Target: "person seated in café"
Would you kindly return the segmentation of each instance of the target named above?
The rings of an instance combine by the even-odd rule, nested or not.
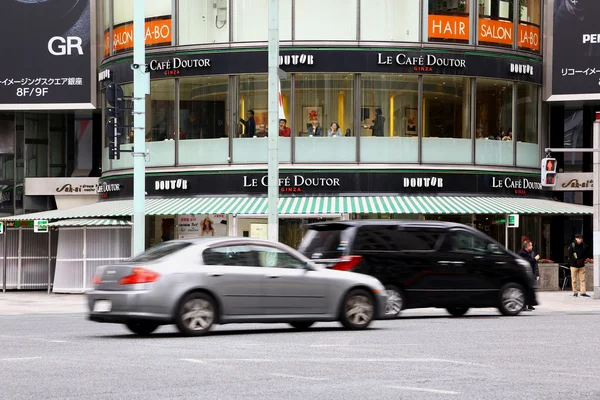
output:
[[[502,141],[511,141],[512,139],[512,128],[509,128],[505,135],[502,137]]]
[[[484,128],[482,124],[479,124],[476,131],[476,139],[480,140],[481,139],[485,139],[485,134],[484,136],[483,130]]]
[[[327,134],[329,136],[327,137],[343,136],[342,131],[337,122],[333,121],[331,124]]]
[[[279,124],[279,136],[282,137],[290,137],[291,135],[291,130],[288,126],[287,128],[287,120],[285,119],[280,119]]]
[[[311,136],[323,136],[322,129],[317,118],[314,118],[311,123],[311,125],[308,129],[308,135]]]
[[[264,137],[268,136],[268,132],[266,129],[265,124],[259,124],[258,131],[257,131],[255,136],[258,137]]]

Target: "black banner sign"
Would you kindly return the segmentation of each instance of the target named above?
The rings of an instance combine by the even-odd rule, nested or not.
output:
[[[438,171],[421,173],[397,171],[355,171],[307,172],[281,171],[279,180],[280,196],[352,195],[375,195],[464,194],[480,194],[541,196],[545,193],[542,189],[539,176],[531,176],[496,174],[476,174]],[[154,197],[223,196],[228,195],[266,195],[268,187],[267,173],[260,171],[229,173],[199,173],[146,175],[146,191],[148,196]],[[113,177],[102,180],[101,186],[120,188],[113,191],[104,191],[100,193],[102,199],[116,199],[131,198],[133,194],[133,177]]]
[[[334,73],[338,72],[440,74],[489,77],[542,84],[542,63],[522,58],[498,57],[461,52],[342,50],[313,50],[307,49],[293,52],[281,51],[280,68],[287,72],[309,73],[314,72]],[[189,76],[206,75],[267,73],[267,51],[239,51],[233,52],[223,51],[221,52],[205,52],[193,54],[171,54],[147,59],[148,67],[152,79],[163,78],[170,76]],[[133,80],[133,74],[128,61],[113,65],[116,83],[129,82]]]
[[[91,38],[91,15],[90,0],[49,0],[39,1],[3,0],[0,21],[0,36],[3,41],[3,51],[5,55],[0,66],[0,109],[13,109],[24,104],[50,109],[67,108],[92,108],[92,85],[96,83],[91,80],[92,59]]]

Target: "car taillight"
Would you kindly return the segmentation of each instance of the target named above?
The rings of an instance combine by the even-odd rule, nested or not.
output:
[[[126,285],[148,283],[155,282],[161,276],[157,273],[143,268],[134,268],[133,273],[120,279],[119,282],[120,285]]]
[[[100,285],[102,283],[102,279],[100,275],[95,275],[92,281],[93,286],[94,285]]]
[[[332,269],[335,270],[345,271],[349,271],[356,267],[362,260],[362,256],[342,256],[341,261],[334,265]]]

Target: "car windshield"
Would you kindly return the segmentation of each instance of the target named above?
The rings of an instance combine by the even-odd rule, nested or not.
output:
[[[163,242],[152,247],[139,255],[134,257],[129,260],[131,262],[149,262],[158,260],[162,258],[170,255],[187,247],[192,244],[188,242]]]
[[[327,225],[311,228],[309,229],[304,237],[302,242],[299,247],[299,251],[308,258],[315,259],[329,259],[341,257],[348,244],[350,234],[348,226],[338,225]]]

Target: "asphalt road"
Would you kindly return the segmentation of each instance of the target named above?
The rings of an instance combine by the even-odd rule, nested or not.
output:
[[[500,317],[494,312],[478,312],[459,319],[446,317],[444,313],[433,310],[427,313],[411,313],[396,321],[376,321],[368,331],[352,332],[341,330],[337,324],[318,324],[308,332],[296,332],[284,325],[233,325],[218,327],[210,336],[199,338],[181,338],[172,327],[163,327],[149,339],[130,335],[122,326],[92,323],[79,314],[0,316],[0,399],[291,399],[600,399],[600,347],[598,341],[600,313],[546,313],[538,311],[511,318]]]

